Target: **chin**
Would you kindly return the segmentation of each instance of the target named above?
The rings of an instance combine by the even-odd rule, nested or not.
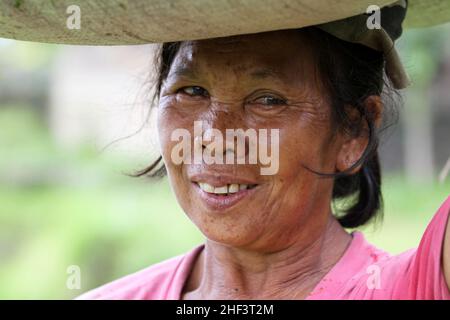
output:
[[[208,240],[229,246],[238,247],[244,247],[256,241],[259,237],[259,232],[255,227],[255,223],[248,220],[252,219],[228,219],[228,217],[223,217],[223,219],[214,218],[209,214],[203,212],[199,214],[198,212],[193,216],[189,216],[197,227]]]

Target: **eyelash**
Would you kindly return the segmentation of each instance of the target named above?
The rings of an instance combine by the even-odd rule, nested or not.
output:
[[[198,96],[202,96],[206,97],[209,96],[208,92],[203,88],[199,86],[185,86],[187,87],[183,87],[177,90],[176,93],[180,93],[185,94],[192,97]],[[197,95],[193,94],[189,94],[184,90],[188,88],[197,88],[203,90],[204,94],[205,92],[206,94]]]
[[[206,89],[203,88],[199,86],[187,86],[181,88],[176,91],[176,93],[180,93],[185,94],[191,97],[201,96],[206,97],[210,96]],[[272,99],[276,101],[275,103],[267,103],[262,105],[272,106],[285,105],[287,101],[284,99],[271,95],[264,95],[255,99],[254,101],[258,100],[262,98],[268,99]],[[203,91],[203,94],[190,94],[185,91],[185,90],[189,88],[200,89]]]
[[[272,106],[284,105],[286,104],[286,100],[283,99],[275,96],[269,95],[264,95],[266,96],[262,96],[256,99],[257,100],[262,99],[260,98],[267,99],[272,99],[276,101],[276,103],[266,103],[263,105]]]

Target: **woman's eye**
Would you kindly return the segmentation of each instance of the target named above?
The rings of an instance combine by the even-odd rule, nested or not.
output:
[[[186,94],[190,96],[208,96],[208,92],[203,88],[198,86],[188,86],[186,87],[180,88],[177,92]]]
[[[264,96],[255,100],[254,103],[270,106],[283,105],[287,104],[286,103],[286,100],[273,96]]]

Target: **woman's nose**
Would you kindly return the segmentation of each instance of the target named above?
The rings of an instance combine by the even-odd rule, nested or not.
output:
[[[233,121],[229,119],[229,112],[216,112],[214,116],[208,121],[204,121],[203,124],[202,137],[201,141],[202,145],[202,150],[206,150],[211,155],[215,156],[216,152],[222,152],[224,157],[228,153],[232,153],[234,156],[234,138],[229,141],[227,139],[227,131],[234,130]]]
[[[206,119],[211,126],[212,127],[222,131],[227,129],[232,128],[237,125],[239,125],[239,122],[242,121],[242,115],[238,115],[238,110],[234,110],[237,108],[231,104],[221,103],[214,104],[213,102],[206,117]]]
[[[203,128],[201,138],[201,146],[203,151],[207,151],[211,156],[216,156],[217,152],[222,153],[223,159],[237,161],[237,158],[245,158],[249,151],[249,142],[246,138],[246,126],[243,125],[242,119],[237,119],[224,112],[222,113],[217,113],[215,117],[211,121],[203,122]]]

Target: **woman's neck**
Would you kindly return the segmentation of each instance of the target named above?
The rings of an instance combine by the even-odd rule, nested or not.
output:
[[[216,242],[207,241],[204,249],[199,256],[183,291],[182,299],[304,299],[337,262],[343,254],[351,241],[351,236],[343,229],[335,218],[331,216],[323,231],[314,239],[308,243],[301,241],[296,242],[280,251],[269,253],[252,252],[236,248],[228,247]]]

